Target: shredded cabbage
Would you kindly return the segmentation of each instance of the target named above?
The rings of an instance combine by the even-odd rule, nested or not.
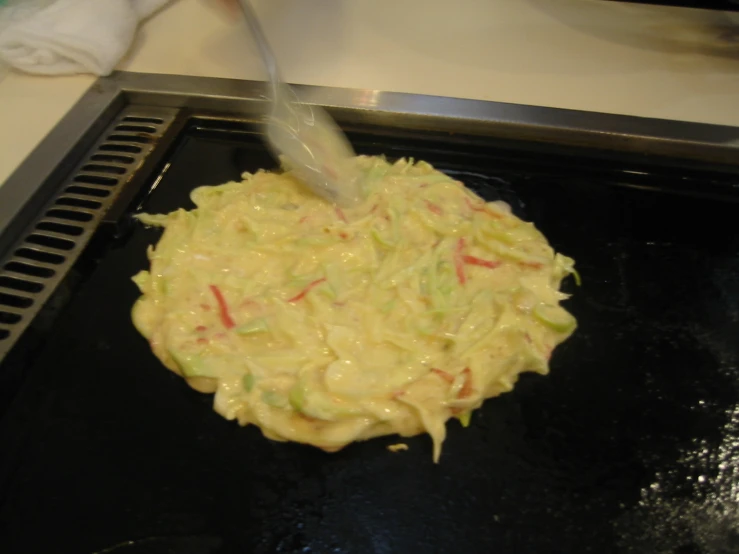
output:
[[[426,162],[402,159],[392,164],[378,157],[357,157],[356,164],[365,175],[365,200],[360,206],[342,211],[309,193],[290,172],[243,174],[243,181],[195,189],[190,196],[197,208],[163,215],[138,214],[141,223],[165,228],[161,239],[148,253],[150,268],[132,277],[142,294],[132,312],[134,323],[166,366],[186,378],[196,389],[215,391],[214,408],[226,418],[259,426],[267,438],[302,442],[333,451],[353,441],[394,433],[407,437],[427,431],[434,441],[433,458],[438,462],[448,419],[455,417],[466,427],[471,413],[487,398],[510,390],[521,371],[547,372],[551,351],[574,331],[577,322],[561,305],[560,281],[569,274],[579,279],[572,259],[554,252],[540,232],[497,203],[488,203]]]

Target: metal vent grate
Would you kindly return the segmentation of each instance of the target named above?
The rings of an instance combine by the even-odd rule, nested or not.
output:
[[[129,107],[124,110],[102,134],[101,138],[82,160],[78,167],[59,188],[59,193],[47,204],[40,217],[30,225],[24,237],[11,250],[12,254],[0,263],[0,361],[4,357],[49,297],[85,247],[104,214],[118,195],[120,190],[150,153],[173,121],[176,111],[165,108],[158,109]]]

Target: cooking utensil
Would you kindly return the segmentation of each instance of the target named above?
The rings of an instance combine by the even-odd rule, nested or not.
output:
[[[351,159],[355,154],[347,139],[328,113],[320,107],[307,105],[299,101],[293,89],[282,80],[274,54],[267,40],[257,16],[249,0],[240,0],[239,4],[258,47],[271,83],[272,103],[270,113],[265,125],[265,136],[273,154],[296,172],[304,183],[315,193],[334,203],[347,207],[357,204],[362,198],[361,183],[358,173],[352,169]]]

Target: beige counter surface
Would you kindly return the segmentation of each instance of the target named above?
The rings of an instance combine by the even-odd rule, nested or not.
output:
[[[281,65],[285,79],[295,83],[420,93],[739,126],[739,22],[729,14],[697,10],[649,7],[594,0],[409,0],[254,0]],[[144,25],[134,47],[118,69],[143,72],[255,79],[265,78],[255,48],[243,29],[216,12],[207,0],[178,0]],[[0,183],[4,181],[93,82],[94,77],[36,77],[12,73],[0,83]]]

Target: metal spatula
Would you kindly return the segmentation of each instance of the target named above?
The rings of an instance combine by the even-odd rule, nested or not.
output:
[[[240,0],[239,3],[259,49],[271,82],[272,104],[265,126],[265,136],[273,154],[283,160],[311,190],[329,201],[345,207],[355,205],[362,200],[361,182],[350,160],[356,155],[345,136],[328,113],[320,107],[307,105],[299,101],[293,89],[282,81],[275,58],[257,17],[249,0]]]

